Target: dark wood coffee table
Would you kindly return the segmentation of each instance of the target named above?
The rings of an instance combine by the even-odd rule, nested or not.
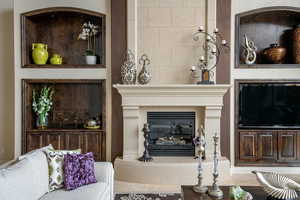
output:
[[[202,195],[194,192],[192,188],[192,186],[183,186],[181,187],[182,191],[183,200],[214,200],[216,199],[211,197],[206,194]],[[265,200],[267,199],[267,195],[260,186],[241,186],[244,190],[251,193],[253,197],[253,200]],[[229,187],[231,186],[223,186],[219,187],[221,188],[224,194],[222,200],[230,200],[229,195]]]

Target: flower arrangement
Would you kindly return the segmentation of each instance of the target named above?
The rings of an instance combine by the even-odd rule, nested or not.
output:
[[[33,90],[33,101],[32,106],[35,113],[37,114],[38,118],[37,124],[38,128],[46,128],[47,124],[47,119],[48,113],[51,109],[53,104],[52,102],[52,98],[54,93],[54,89],[52,87],[44,86],[40,91],[38,95],[36,91],[37,90]]]
[[[78,37],[78,40],[87,40],[88,46],[88,47],[85,53],[86,56],[94,56],[95,54],[96,39],[96,35],[97,35],[99,31],[98,32],[99,27],[93,24],[89,21],[87,22],[86,22],[82,25],[82,29],[81,32]]]

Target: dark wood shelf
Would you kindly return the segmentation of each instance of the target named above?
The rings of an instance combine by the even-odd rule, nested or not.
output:
[[[282,68],[280,69],[294,69],[299,68],[300,70],[300,64],[254,64],[250,65],[244,64],[240,64],[238,68],[248,69],[255,68],[265,68],[270,69],[274,68],[278,69]]]
[[[83,69],[92,68],[106,68],[106,66],[102,64],[91,65],[79,64],[69,64],[55,65],[47,64],[43,65],[31,64],[27,64],[22,67],[27,68],[53,68],[57,69],[68,68],[85,68]]]
[[[47,129],[29,129],[25,131],[28,132],[37,133],[44,132],[48,132],[46,133],[51,132],[106,132],[102,129],[66,129],[52,128],[54,129],[51,128]]]

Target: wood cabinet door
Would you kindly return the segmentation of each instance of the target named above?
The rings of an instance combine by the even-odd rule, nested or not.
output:
[[[62,150],[66,149],[65,146],[65,138],[63,134],[57,133],[48,133],[46,136],[46,145],[51,144],[53,145],[54,149]]]
[[[92,133],[84,135],[84,145],[82,151],[85,153],[89,152],[93,152],[94,156],[94,158],[96,161],[100,161],[102,159],[101,152],[101,134],[95,134]]]
[[[255,132],[240,132],[239,135],[239,148],[240,160],[253,161],[257,160],[257,133]]]
[[[281,161],[292,161],[297,159],[297,133],[293,132],[282,132],[278,134],[278,160]]]
[[[257,140],[258,147],[258,160],[271,160],[276,161],[277,159],[277,135],[276,133],[268,132],[262,132],[258,133],[258,142]]]
[[[84,135],[82,134],[77,134],[67,133],[66,136],[66,149],[71,150],[79,149],[83,149],[83,139]]]
[[[25,150],[26,151],[22,153],[24,153],[40,148],[44,146],[45,146],[44,139],[42,134],[28,134],[27,137],[27,144]]]

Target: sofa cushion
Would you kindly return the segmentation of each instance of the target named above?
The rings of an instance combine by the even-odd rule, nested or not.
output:
[[[87,185],[92,183],[96,183],[97,181],[95,176],[94,161],[93,153],[91,151],[90,153],[84,154],[69,154],[65,155],[64,160],[64,181],[65,189],[70,190],[72,190],[84,185]]]
[[[49,191],[54,191],[54,190],[62,188],[64,186],[63,181],[64,183],[63,176],[64,178],[63,167],[64,155],[68,154],[78,153],[76,154],[81,153],[81,149],[73,150],[49,150],[49,149],[45,151],[47,157],[49,169]]]
[[[28,159],[24,159],[5,169],[0,169],[0,199],[3,200],[37,200],[43,195],[39,187],[39,181],[36,180],[36,171],[39,169],[34,167]]]
[[[40,200],[68,200],[66,199],[75,200],[110,200],[110,192],[109,187],[107,183],[99,182],[92,184],[83,186],[74,190],[69,191],[63,190],[65,189],[58,190],[48,193],[41,198]]]

